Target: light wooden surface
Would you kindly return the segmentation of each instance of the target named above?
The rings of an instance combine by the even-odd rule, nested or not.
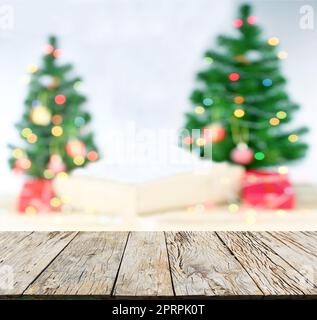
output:
[[[258,296],[317,296],[317,232],[129,232],[2,232],[0,236],[0,298],[49,298],[56,296],[104,298],[127,297],[187,297]],[[6,285],[7,270],[12,270],[12,287]]]

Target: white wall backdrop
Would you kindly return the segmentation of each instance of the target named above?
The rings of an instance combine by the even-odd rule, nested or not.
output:
[[[76,72],[84,78],[83,91],[90,97],[88,106],[94,118],[93,125],[98,143],[106,156],[108,152],[104,142],[108,130],[119,127],[127,121],[134,121],[138,127],[159,128],[163,123],[165,127],[178,128],[183,124],[183,114],[189,107],[188,98],[194,86],[194,76],[203,64],[202,55],[208,47],[213,46],[215,38],[219,33],[232,32],[231,22],[240,1],[226,0],[59,0],[52,1],[26,0],[5,1],[0,0],[0,4],[11,5],[14,9],[14,25],[12,30],[0,30],[0,104],[1,108],[0,123],[0,192],[16,189],[16,181],[11,174],[7,165],[8,152],[6,145],[10,142],[16,141],[18,137],[13,125],[21,116],[23,109],[23,101],[27,88],[21,81],[28,64],[40,62],[41,50],[48,34],[54,33],[60,37],[63,54],[63,61],[74,62]],[[316,112],[317,30],[300,30],[299,23],[299,7],[304,4],[310,4],[317,10],[317,1],[252,1],[259,22],[264,28],[264,36],[278,36],[281,40],[281,48],[289,53],[288,59],[283,62],[283,71],[289,79],[288,90],[295,101],[301,104],[302,110],[298,112],[296,122],[310,127],[311,131],[307,139],[310,144],[310,153],[305,160],[292,168],[294,178],[301,181],[317,181],[317,139]]]

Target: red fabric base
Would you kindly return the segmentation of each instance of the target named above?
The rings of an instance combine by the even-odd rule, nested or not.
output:
[[[28,207],[31,207],[33,211],[40,212],[45,212],[58,211],[60,208],[53,208],[50,203],[51,199],[56,196],[53,189],[52,180],[40,179],[30,179],[32,180],[27,180],[24,184],[17,203],[18,208],[17,208],[19,212],[24,213]]]
[[[293,188],[288,176],[285,174],[280,174],[277,172],[271,172],[259,170],[247,170],[244,175],[242,183],[242,200],[243,204],[264,209],[293,209],[295,206],[295,197]]]

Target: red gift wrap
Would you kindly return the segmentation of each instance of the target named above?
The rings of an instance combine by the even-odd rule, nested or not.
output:
[[[60,208],[52,207],[51,204],[51,199],[55,197],[55,194],[53,189],[52,180],[40,179],[30,179],[32,180],[27,180],[24,184],[18,200],[18,212],[24,213],[29,210],[33,212],[47,212],[56,211]]]
[[[247,170],[244,175],[242,183],[242,203],[248,206],[257,207],[263,209],[293,209],[295,206],[295,197],[292,185],[287,174],[281,174],[277,172],[272,172],[257,170]]]

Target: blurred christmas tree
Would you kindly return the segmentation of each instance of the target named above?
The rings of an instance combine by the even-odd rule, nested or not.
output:
[[[62,64],[58,63],[61,52],[55,37],[50,37],[45,49],[42,65],[38,68],[35,64],[28,67],[31,74],[28,93],[25,103],[25,111],[21,120],[16,126],[25,143],[24,147],[9,146],[12,150],[12,156],[9,161],[10,165],[14,170],[25,174],[39,180],[50,180],[57,176],[65,176],[74,169],[85,165],[90,162],[98,160],[98,152],[93,140],[93,135],[89,130],[90,115],[83,108],[86,99],[78,90],[82,80],[72,74],[73,65],[69,64]]]
[[[288,125],[283,131],[282,126],[292,120],[294,111],[300,107],[293,103],[284,89],[286,80],[280,73],[279,68],[280,60],[287,57],[287,52],[276,50],[280,40],[274,36],[263,42],[260,29],[257,25],[255,16],[251,15],[251,7],[243,4],[240,9],[240,17],[234,20],[233,24],[239,34],[235,37],[223,36],[218,37],[219,51],[210,50],[205,53],[205,61],[209,67],[197,75],[200,86],[192,93],[191,100],[194,106],[194,112],[187,113],[185,127],[189,132],[189,136],[185,137],[184,142],[188,147],[199,152],[201,156],[208,156],[215,161],[227,161],[240,164],[250,168],[267,167],[282,164],[288,161],[298,159],[304,156],[308,146],[300,140],[301,135],[306,132],[307,128],[291,129]],[[193,135],[192,129],[200,129],[202,133],[198,136]]]

